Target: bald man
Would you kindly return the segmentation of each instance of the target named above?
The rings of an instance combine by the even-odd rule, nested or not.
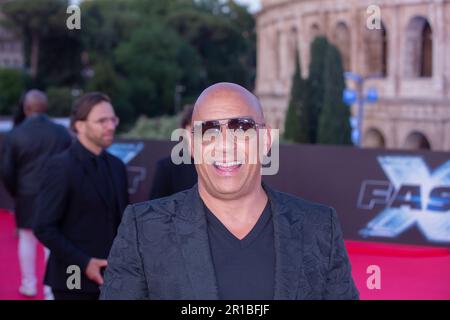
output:
[[[43,167],[50,157],[61,152],[70,146],[71,138],[67,130],[63,127],[52,122],[46,114],[48,107],[47,95],[38,90],[31,90],[24,96],[23,110],[26,117],[25,121],[13,129],[6,138],[3,147],[0,168],[2,179],[7,189],[15,199],[15,215],[16,225],[19,231],[18,253],[22,278],[19,290],[21,294],[31,297],[37,295],[37,281],[35,267],[35,261],[37,241],[32,231],[32,227],[37,196],[40,190],[44,172]],[[48,288],[46,292],[48,299],[51,294]]]
[[[198,175],[198,184],[191,189],[169,197],[132,205],[127,208],[109,257],[109,262],[101,292],[101,299],[224,299],[228,300],[313,299],[358,299],[359,295],[352,278],[350,265],[335,211],[329,207],[304,200],[272,189],[261,181],[261,157],[267,154],[271,144],[271,129],[266,124],[258,98],[245,89],[233,83],[220,83],[207,88],[200,96],[195,105],[192,122],[192,150]]]

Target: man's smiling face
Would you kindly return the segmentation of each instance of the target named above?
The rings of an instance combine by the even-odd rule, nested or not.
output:
[[[257,99],[248,91],[237,85],[226,83],[220,83],[206,89],[199,98],[196,103],[192,119],[193,127],[200,122],[215,120],[220,120],[221,126],[220,140],[204,138],[202,142],[194,142],[192,154],[196,156],[195,147],[201,145],[202,149],[201,154],[197,155],[203,157],[196,166],[199,178],[199,188],[202,188],[211,195],[217,198],[228,199],[236,199],[248,193],[261,183],[260,162],[249,161],[254,155],[258,155],[258,145],[257,137],[242,139],[235,139],[226,125],[229,119],[242,119],[262,125],[264,120],[261,108]],[[212,154],[215,161],[208,159]]]

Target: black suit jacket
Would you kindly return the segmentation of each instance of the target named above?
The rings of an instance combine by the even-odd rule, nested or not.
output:
[[[0,170],[3,182],[9,193],[15,198],[16,204],[16,223],[19,228],[31,228],[35,206],[35,199],[40,190],[44,174],[44,168],[47,161],[50,157],[63,151],[71,145],[72,139],[66,129],[62,126],[54,123],[44,114],[30,116],[21,124],[10,132],[7,136],[2,147],[0,162]]]
[[[165,197],[192,188],[197,182],[197,173],[194,164],[183,164],[175,165],[172,161],[170,156],[162,159],[157,162],[151,191],[149,199],[155,199]]]
[[[121,220],[122,213],[128,202],[127,178],[124,164],[116,157],[107,152],[107,160],[111,169],[117,204],[109,203],[102,191],[105,187],[100,184],[95,168],[87,162],[93,160],[86,156],[86,152],[78,141],[66,151],[52,158],[49,162],[47,169],[47,174],[38,201],[37,213],[35,218],[34,231],[39,240],[51,250],[46,270],[45,283],[49,285],[55,290],[68,290],[66,283],[68,277],[67,266],[74,265],[80,267],[82,275],[81,280],[81,292],[98,292],[98,286],[84,275],[85,269],[91,257],[106,259]]]
[[[105,273],[105,282],[101,289],[101,299],[219,299],[214,269],[210,251],[205,214],[197,186],[193,188],[169,197],[128,206],[109,256],[109,265]],[[357,299],[359,295],[352,278],[350,264],[335,211],[331,208],[276,191],[264,185],[269,198],[273,216],[276,263],[275,272],[275,299]]]

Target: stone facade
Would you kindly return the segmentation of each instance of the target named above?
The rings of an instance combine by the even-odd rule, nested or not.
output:
[[[21,41],[16,37],[15,37],[5,30],[0,28],[0,68],[10,68],[19,69],[24,66],[22,45]]]
[[[297,49],[300,55],[303,76],[307,76],[310,57],[310,44],[316,35],[324,35],[340,48],[345,69],[363,76],[378,75],[376,79],[366,80],[366,88],[375,87],[380,95],[377,103],[365,105],[363,126],[363,146],[408,149],[428,148],[432,150],[450,150],[450,0],[266,0],[262,0],[262,9],[257,15],[258,51],[257,79],[255,93],[260,98],[269,123],[276,128],[283,128]],[[371,30],[366,26],[374,11],[366,12],[372,4],[380,8],[381,28]],[[355,104],[351,109],[354,116],[358,111]],[[348,87],[354,87],[354,82],[347,80]]]
[[[0,25],[0,68],[8,68],[19,69],[24,67],[23,45],[20,37],[9,31]],[[1,5],[6,0],[0,0]],[[2,18],[2,14],[0,11],[0,21]]]

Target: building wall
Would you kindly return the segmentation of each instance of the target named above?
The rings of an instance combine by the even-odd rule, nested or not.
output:
[[[0,26],[0,68],[8,68],[19,69],[24,67],[23,47],[21,39],[15,34],[11,32]],[[0,14],[0,19],[2,19],[1,12]]]
[[[295,49],[299,51],[303,76],[307,76],[310,58],[309,54],[310,44],[316,35],[323,34],[341,49],[346,70],[366,76],[379,72],[386,73],[383,77],[367,81],[366,87],[377,87],[380,98],[377,103],[365,106],[363,145],[368,146],[384,146],[390,148],[424,148],[428,145],[434,150],[450,150],[450,0],[281,0],[262,0],[262,9],[257,16],[258,45],[256,93],[261,100],[269,123],[273,126],[283,129],[295,59]],[[370,30],[366,27],[367,9],[372,4],[379,6],[384,30]],[[357,110],[354,105],[351,112],[356,115]],[[353,83],[348,81],[347,86],[354,87]]]

